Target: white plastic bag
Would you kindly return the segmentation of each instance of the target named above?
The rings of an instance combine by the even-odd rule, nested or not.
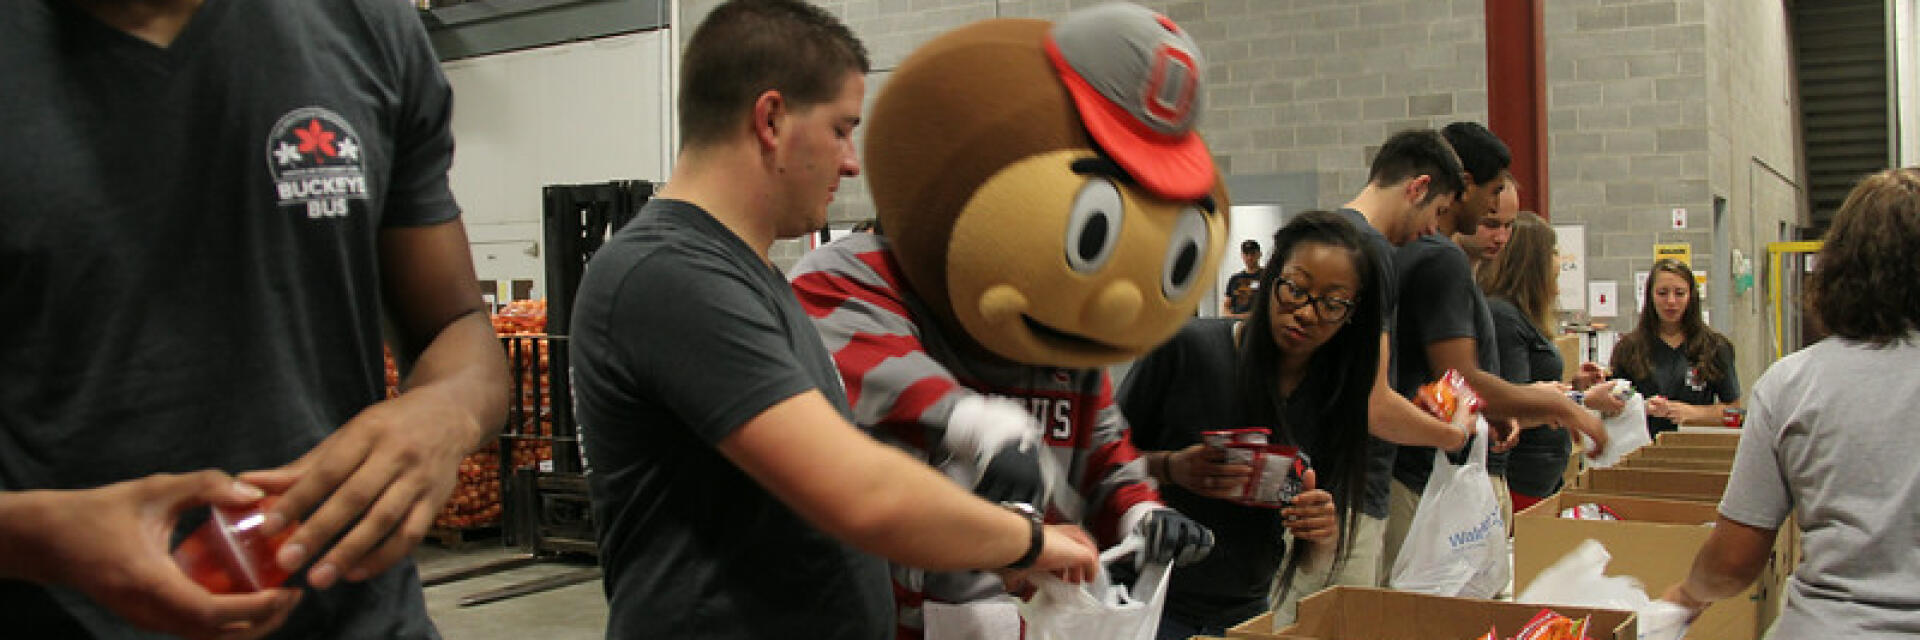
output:
[[[1637,611],[1650,601],[1641,582],[1630,576],[1605,576],[1604,570],[1612,556],[1598,541],[1588,539],[1539,574],[1514,601],[1518,602],[1551,606],[1557,605]]]
[[[1604,570],[1611,557],[1602,544],[1589,538],[1539,574],[1514,601],[1545,606],[1570,606],[1635,611],[1639,619],[1639,640],[1681,640],[1690,625],[1691,612],[1673,603],[1651,599],[1640,581],[1630,576],[1606,576]]]
[[[1005,640],[1019,637],[1021,625],[1018,601],[1011,596],[1004,595],[992,599],[956,604],[928,601],[922,604],[924,640]]]
[[[1501,505],[1493,491],[1486,468],[1488,429],[1483,417],[1476,421],[1477,434],[1465,465],[1453,466],[1444,452],[1436,450],[1433,469],[1392,571],[1391,586],[1396,590],[1455,597],[1490,598],[1502,591],[1511,579],[1511,563]]]
[[[1092,581],[1078,585],[1066,583],[1046,574],[1035,577],[1037,594],[1020,608],[1029,626],[1029,638],[1036,640],[1151,640],[1155,637],[1165,599],[1172,564],[1165,562],[1146,564],[1132,588],[1111,584],[1104,565],[1133,553],[1143,553],[1144,542],[1138,535],[1129,535],[1122,543],[1102,553],[1100,559],[1101,568]]]
[[[1610,441],[1600,457],[1587,461],[1591,468],[1606,468],[1618,464],[1627,454],[1653,442],[1648,430],[1644,396],[1635,392],[1626,401],[1621,413],[1611,418],[1603,418],[1603,425]],[[1584,443],[1590,450],[1592,442],[1583,438]]]

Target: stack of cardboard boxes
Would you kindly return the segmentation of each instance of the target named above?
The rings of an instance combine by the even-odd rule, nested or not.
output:
[[[1632,453],[1612,469],[1570,470],[1571,482],[1563,492],[1515,515],[1513,548],[1515,593],[1523,592],[1540,573],[1588,538],[1598,541],[1613,555],[1607,574],[1633,576],[1656,597],[1687,576],[1697,553],[1718,521],[1717,505],[1726,487],[1740,431],[1690,429],[1661,435],[1654,443]],[[1477,638],[1493,627],[1510,634],[1543,608],[1538,605],[1428,596],[1376,589],[1340,587],[1303,599],[1295,624],[1275,632],[1268,613],[1228,630],[1229,638],[1304,640],[1416,640]],[[1799,560],[1799,529],[1790,519],[1781,531],[1768,565],[1757,582],[1741,594],[1714,604],[1690,628],[1687,638],[1705,640],[1758,640],[1778,614],[1787,577]],[[1549,607],[1566,616],[1592,615],[1594,640],[1636,638],[1638,625],[1631,612]],[[1619,520],[1585,520],[1560,517],[1563,510],[1589,503],[1606,506]]]
[[[1662,434],[1653,444],[1634,451],[1613,468],[1583,470],[1564,492],[1516,514],[1514,529],[1515,588],[1523,592],[1542,571],[1589,538],[1604,544],[1613,557],[1608,574],[1634,576],[1656,597],[1689,574],[1695,557],[1719,519],[1717,506],[1726,487],[1741,432],[1733,430],[1690,429]],[[1743,640],[1760,638],[1779,612],[1785,580],[1798,561],[1798,527],[1790,520],[1781,530],[1768,565],[1759,579],[1742,594],[1714,604],[1692,625],[1687,638]],[[1561,517],[1562,511],[1588,503],[1607,506],[1620,520],[1580,520]]]

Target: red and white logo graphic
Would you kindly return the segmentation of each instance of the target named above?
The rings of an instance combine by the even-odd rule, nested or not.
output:
[[[1199,80],[1195,71],[1197,66],[1191,55],[1185,51],[1163,43],[1154,50],[1153,66],[1143,91],[1145,99],[1144,112],[1167,126],[1176,126],[1185,124],[1190,116]]]
[[[288,113],[276,122],[267,139],[267,160],[280,206],[301,206],[309,219],[344,218],[350,214],[350,200],[367,200],[369,189],[363,168],[361,139],[345,119],[332,111],[321,107],[305,107]]]

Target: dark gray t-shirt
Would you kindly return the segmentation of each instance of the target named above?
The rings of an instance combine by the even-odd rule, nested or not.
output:
[[[0,295],[16,310],[0,350],[0,488],[90,488],[154,473],[216,468],[234,472],[278,466],[294,460],[384,394],[378,236],[383,229],[455,221],[459,214],[448,188],[450,91],[413,9],[392,0],[212,0],[201,6],[175,41],[165,50],[105,25],[68,2],[17,2],[0,9],[0,116],[11,152],[0,158]],[[277,637],[434,638],[411,562],[370,581],[309,593]],[[74,591],[33,587],[0,580],[0,620],[21,637],[76,637],[72,631],[39,632],[81,618],[98,638],[152,637],[127,627]]]
[[[716,446],[760,412],[802,393],[818,389],[844,417],[851,413],[835,365],[783,276],[711,215],[686,202],[654,199],[594,256],[580,286],[571,340],[575,400],[593,473],[589,474],[610,612],[608,638],[736,638],[805,637],[871,640],[893,634],[891,585],[884,561],[851,548],[814,528],[721,454]]]
[[[1910,332],[1896,345],[1878,349],[1832,336],[1774,363],[1755,384],[1729,481],[1718,510],[1725,518],[1754,527],[1777,530],[1791,512],[1802,531],[1803,560],[1788,579],[1785,605],[1770,636],[1780,638],[1912,638],[1920,635],[1920,516],[1920,466],[1913,463],[1914,450],[1920,449],[1920,431],[1913,428],[1920,411],[1920,377],[1912,374],[1920,357],[1920,332]]]
[[[1516,306],[1504,298],[1488,298],[1488,304],[1497,333],[1496,344],[1500,354],[1500,374],[1505,381],[1517,384],[1561,380],[1564,364],[1560,352]],[[1557,491],[1563,482],[1564,471],[1570,455],[1571,435],[1565,428],[1538,427],[1523,431],[1516,446],[1509,452],[1506,470],[1510,488],[1515,492],[1534,497],[1545,497]]]
[[[1622,371],[1619,362],[1612,363],[1620,375],[1630,380],[1635,390],[1647,397],[1659,396],[1694,405],[1704,405],[1735,402],[1741,396],[1734,351],[1731,343],[1722,338],[1713,356],[1721,375],[1718,379],[1707,379],[1699,373],[1699,367],[1688,359],[1683,351],[1669,345],[1663,340],[1654,337],[1648,349],[1653,371],[1641,373]],[[1649,416],[1648,421],[1649,432],[1653,434],[1676,430],[1677,426],[1669,418]],[[1632,339],[1639,339],[1639,334],[1634,332]]]
[[[1376,272],[1380,274],[1383,326],[1390,335],[1395,327],[1398,302],[1398,274],[1393,267],[1395,248],[1382,233],[1371,225],[1361,212],[1347,207],[1336,212],[1357,228],[1364,239],[1373,249]],[[1386,518],[1388,514],[1389,485],[1398,447],[1390,442],[1369,436],[1369,449],[1368,486],[1362,510],[1366,515],[1377,518]],[[1389,376],[1393,369],[1394,355],[1389,341]]]
[[[1116,397],[1131,429],[1134,445],[1145,451],[1176,451],[1200,442],[1201,431],[1259,426],[1247,419],[1237,389],[1234,319],[1202,319],[1192,320],[1171,339],[1134,364]],[[1216,545],[1204,560],[1174,570],[1166,606],[1168,614],[1194,625],[1233,624],[1264,611],[1267,590],[1284,556],[1283,527],[1277,510],[1246,506],[1194,494],[1175,484],[1162,483],[1159,491],[1167,505],[1207,526],[1216,536]]]
[[[1426,234],[1400,248],[1393,259],[1402,295],[1394,340],[1393,387],[1410,398],[1420,386],[1439,378],[1431,372],[1426,346],[1444,339],[1474,338],[1479,368],[1497,376],[1500,372],[1496,335],[1486,300],[1474,280],[1466,254],[1444,234]],[[1394,477],[1417,493],[1424,489],[1433,463],[1433,447],[1401,447],[1394,464]],[[1504,472],[1505,454],[1489,454],[1489,473],[1499,474]]]

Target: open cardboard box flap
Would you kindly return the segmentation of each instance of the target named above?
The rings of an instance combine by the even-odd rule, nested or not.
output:
[[[1586,470],[1578,478],[1577,489],[1590,493],[1642,496],[1677,499],[1686,501],[1718,503],[1724,493],[1729,473],[1717,472],[1610,468]]]
[[[1229,637],[1295,640],[1432,640],[1436,638],[1470,640],[1495,628],[1503,638],[1515,634],[1544,607],[1571,618],[1591,616],[1589,636],[1595,640],[1635,640],[1638,636],[1634,612],[1574,607],[1556,607],[1426,595],[1360,587],[1335,587],[1301,600],[1297,622],[1277,633],[1270,632],[1270,617],[1261,616],[1229,631]]]

